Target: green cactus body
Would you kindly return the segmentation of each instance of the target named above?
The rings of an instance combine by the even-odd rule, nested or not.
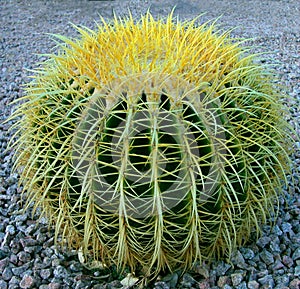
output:
[[[258,232],[260,225],[272,211],[289,165],[288,149],[291,144],[279,94],[272,84],[272,76],[253,61],[255,55],[245,56],[247,51],[229,37],[229,33],[218,35],[212,32],[215,26],[206,24],[196,27],[194,21],[181,23],[173,21],[171,14],[165,21],[155,20],[148,14],[136,23],[132,19],[115,21],[111,26],[104,22],[94,31],[77,27],[82,38],[73,40],[57,35],[61,42],[58,54],[50,56],[28,86],[24,104],[21,104],[14,116],[23,116],[17,122],[19,139],[16,143],[16,167],[22,168],[20,179],[27,193],[28,204],[33,201],[56,225],[56,233],[77,249],[82,248],[85,255],[109,265],[114,263],[123,269],[127,264],[134,270],[140,265],[148,275],[158,273],[161,269],[189,268],[198,260],[230,255],[235,248],[247,241],[253,229]]]

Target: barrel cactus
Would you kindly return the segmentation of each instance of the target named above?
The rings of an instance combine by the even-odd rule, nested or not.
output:
[[[228,32],[219,33],[212,22],[197,26],[195,21],[181,22],[170,15],[165,19],[155,19],[148,13],[138,21],[115,18],[110,24],[102,20],[95,30],[77,27],[80,36],[73,39],[57,35],[57,51],[37,69],[15,114],[18,139],[15,144],[16,154],[16,167],[20,172],[20,182],[26,191],[27,205],[33,202],[55,225],[57,235],[72,247],[82,251],[86,259],[98,260],[107,265],[114,264],[121,268],[142,269],[146,275],[155,275],[162,270],[189,269],[197,261],[230,256],[233,250],[247,241],[252,231],[259,232],[261,225],[274,210],[277,199],[289,168],[289,150],[291,143],[285,112],[278,89],[274,85],[273,76],[242,43],[233,39]]]

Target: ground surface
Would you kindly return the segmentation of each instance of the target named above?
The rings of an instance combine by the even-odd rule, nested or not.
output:
[[[296,128],[296,133],[300,134],[300,4],[299,0],[241,0],[223,1],[219,0],[155,1],[88,1],[76,0],[54,1],[0,0],[0,7],[0,170],[0,289],[9,288],[118,288],[122,287],[116,275],[111,271],[104,272],[97,270],[89,271],[82,267],[76,254],[58,252],[53,244],[53,231],[48,232],[46,221],[36,225],[36,221],[30,217],[29,213],[21,213],[20,191],[17,187],[17,176],[11,173],[13,151],[5,150],[11,134],[7,131],[12,122],[3,123],[9,116],[13,107],[8,105],[23,95],[22,85],[27,82],[31,73],[28,69],[34,68],[37,61],[42,61],[46,58],[37,54],[49,53],[54,46],[47,33],[57,33],[69,36],[76,35],[71,23],[94,27],[94,20],[98,20],[100,15],[106,19],[112,18],[114,12],[119,16],[127,15],[129,10],[135,18],[149,10],[156,16],[166,16],[176,4],[174,15],[178,15],[180,19],[189,19],[202,14],[199,23],[222,16],[218,22],[222,30],[237,27],[232,34],[237,37],[253,38],[252,43],[260,46],[254,50],[272,52],[265,60],[276,68],[282,84],[286,85],[286,92],[291,98],[287,105],[291,113],[290,123]],[[300,289],[300,212],[299,177],[295,170],[295,187],[291,183],[289,189],[295,193],[291,195],[285,191],[286,198],[281,201],[279,218],[274,229],[266,226],[260,239],[239,250],[231,263],[217,262],[209,266],[198,267],[197,272],[189,272],[178,279],[178,273],[162,277],[151,284],[150,288],[233,288],[285,288]],[[295,168],[300,168],[299,142],[293,158]]]

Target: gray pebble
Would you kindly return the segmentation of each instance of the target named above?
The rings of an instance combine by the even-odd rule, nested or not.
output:
[[[26,228],[25,233],[26,236],[31,236],[36,230],[37,229],[36,224],[32,224]]]
[[[67,276],[68,278],[68,273],[67,269],[60,265],[59,265],[55,268],[54,269],[53,273],[55,278],[62,279],[66,278]]]
[[[22,279],[17,278],[19,277],[13,276],[12,277],[9,282],[9,288],[19,288],[19,284],[21,280]]]
[[[14,226],[10,224],[10,225],[7,226],[5,231],[7,231],[5,232],[11,234],[9,235],[14,235],[16,231]]]
[[[284,266],[280,260],[276,260],[274,264],[272,266],[272,270],[274,271],[279,270],[283,268],[284,268]]]
[[[189,288],[193,286],[193,283],[194,285],[196,281],[195,280],[190,274],[186,273],[183,276],[182,281],[180,282],[183,287],[185,287]]]
[[[247,286],[246,282],[244,280],[242,283],[235,287],[235,289],[248,289]]]
[[[2,275],[3,280],[7,281],[11,280],[12,276],[13,278],[13,273],[11,268],[9,267],[7,267],[3,270]]]
[[[231,262],[239,268],[247,268],[247,266],[245,262],[245,260],[243,256],[239,250],[237,250],[232,254],[231,258]]]
[[[8,287],[7,281],[6,283],[5,281],[0,279],[0,289],[7,289]]]
[[[299,276],[300,278],[300,265],[299,265],[295,267],[294,275],[298,277]]]
[[[20,287],[25,289],[29,288],[33,288],[33,287],[35,283],[35,279],[30,275],[25,274],[22,279],[20,283]]]
[[[255,254],[252,249],[248,248],[241,248],[240,251],[242,254],[244,258],[244,259],[249,260],[253,259],[255,255]]]
[[[281,236],[283,233],[279,227],[278,225],[275,225],[273,228],[272,232],[276,235],[274,236]]]
[[[72,263],[69,267],[71,271],[76,272],[80,272],[82,269],[82,265],[79,263]]]
[[[24,263],[29,262],[31,259],[31,255],[28,253],[24,251],[22,251],[17,254],[19,260]]]
[[[242,273],[233,273],[235,274],[231,274],[231,278],[233,286],[238,286],[242,281],[244,277]]]
[[[170,289],[169,285],[165,282],[161,281],[157,282],[156,281],[154,289]]]
[[[23,276],[26,271],[30,268],[31,263],[29,262],[21,266],[17,266],[13,268],[12,269],[13,274],[16,276]]]
[[[274,288],[275,283],[273,279],[272,275],[267,275],[263,277],[258,279],[258,281],[261,285],[266,286],[273,286]]]
[[[273,240],[270,243],[270,248],[271,252],[276,253],[280,253],[281,251],[280,246],[280,242],[278,236],[275,237],[271,239]]]
[[[292,256],[292,259],[295,260],[300,259],[300,247],[298,247],[294,252]]]
[[[86,284],[86,283],[81,280],[78,281],[78,283],[77,281],[74,289],[89,289],[90,287],[90,286]],[[93,289],[103,289],[104,286],[99,284],[99,287],[94,286]]]
[[[227,284],[231,281],[230,280],[229,276],[220,276],[218,280],[217,285],[218,286],[221,288],[223,288],[226,284],[229,285]]]
[[[277,285],[285,286],[288,286],[290,281],[290,279],[288,275],[285,275],[281,276],[276,276],[275,275],[274,280]]]
[[[40,271],[40,275],[42,279],[48,279],[52,274],[52,269],[48,268],[49,269],[43,269]]]
[[[263,248],[270,243],[271,239],[271,238],[267,236],[262,236],[264,237],[259,238],[256,243],[259,247]]]
[[[52,257],[54,257],[51,262],[52,267],[56,267],[60,265],[61,261],[60,259],[55,256]]]
[[[15,222],[19,222],[22,223],[26,221],[27,219],[27,214],[20,214],[15,217]]]
[[[292,267],[294,263],[293,259],[291,257],[284,255],[282,258],[282,263],[288,267]]]
[[[300,279],[296,278],[292,280],[289,285],[289,289],[299,289],[300,287]]]
[[[292,231],[292,227],[290,223],[283,223],[281,226],[283,232],[287,233]]]
[[[249,281],[247,285],[249,289],[259,289],[260,284],[255,280],[250,280],[252,281]]]
[[[6,267],[7,267],[9,263],[9,259],[7,257],[1,260],[0,261],[0,272],[1,274]]]
[[[260,254],[261,259],[268,265],[272,264],[274,263],[274,259],[273,254],[268,251],[269,250],[264,249]]]
[[[48,289],[60,289],[62,286],[60,283],[56,282],[52,282],[48,284]]]
[[[223,262],[225,261],[221,261],[217,263],[213,268],[215,271],[217,276],[223,276],[231,267],[231,265],[227,263]]]
[[[27,237],[20,239],[20,241],[21,245],[22,243],[23,248],[32,246],[36,246],[37,245],[37,241],[31,237]]]

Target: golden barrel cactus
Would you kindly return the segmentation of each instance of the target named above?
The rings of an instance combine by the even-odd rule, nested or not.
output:
[[[156,274],[162,270],[189,269],[196,261],[228,256],[238,246],[247,241],[252,230],[257,231],[273,209],[289,166],[288,150],[292,141],[287,134],[289,130],[280,96],[272,81],[273,77],[239,42],[232,39],[229,32],[216,33],[214,24],[195,25],[195,20],[181,23],[170,15],[165,19],[155,19],[148,13],[138,21],[117,19],[110,23],[102,21],[95,30],[77,27],[80,37],[73,39],[57,35],[59,48],[37,70],[26,90],[26,95],[14,115],[17,119],[16,167],[21,169],[20,180],[27,192],[28,205],[32,202],[55,224],[57,234],[71,246],[82,250],[86,257],[123,268],[128,265],[133,271],[139,266],[149,275]]]

